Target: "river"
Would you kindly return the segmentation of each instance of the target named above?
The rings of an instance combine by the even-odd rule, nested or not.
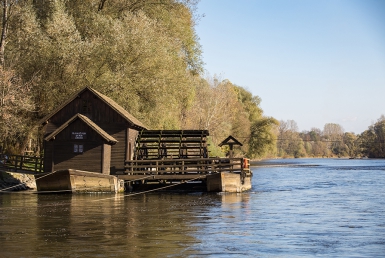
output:
[[[12,257],[318,257],[385,257],[385,160],[357,159],[285,159],[263,161],[253,168],[253,189],[249,192],[237,194],[221,193],[151,193],[128,196],[121,194],[35,194],[30,192],[0,193],[0,258]]]

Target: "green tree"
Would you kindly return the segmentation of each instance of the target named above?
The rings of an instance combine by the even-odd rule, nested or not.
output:
[[[347,154],[351,157],[355,157],[359,155],[359,150],[357,144],[357,135],[354,135],[356,134],[350,132],[346,132],[344,135],[343,140],[346,146],[347,150]]]
[[[277,139],[275,134],[273,132],[273,127],[279,124],[277,120],[271,117],[263,117],[251,123],[251,130],[249,144],[249,151],[248,156],[251,158],[262,157],[268,153],[274,152],[275,144]]]
[[[165,129],[181,127],[181,112],[187,108],[182,103],[188,102],[193,96],[191,85],[197,82],[196,77],[201,70],[200,47],[194,29],[195,20],[191,12],[194,2],[186,6],[184,2],[168,1],[105,1],[101,9],[96,1],[50,1],[36,0],[19,6],[20,11],[11,21],[10,51],[7,60],[14,60],[13,66],[26,82],[37,75],[40,79],[39,87],[33,89],[34,98],[38,109],[37,116],[42,117],[64,100],[73,92],[85,86],[91,86],[111,97],[150,127]]]
[[[289,120],[285,121],[281,120],[279,123],[279,133],[277,145],[279,156],[284,157],[301,157],[306,155],[304,144],[303,140],[300,137],[297,124],[294,120]]]
[[[368,130],[365,131],[359,136],[360,146],[362,149],[362,154],[369,157],[374,158],[385,158],[385,117],[383,114],[374,125],[369,126]]]
[[[30,117],[34,121],[40,119],[61,103],[67,99],[69,95],[86,86],[90,86],[110,97],[151,128],[162,129],[210,129],[213,146],[231,134],[245,144],[238,154],[248,153],[250,157],[259,157],[274,149],[276,119],[263,116],[263,111],[260,106],[261,99],[229,81],[216,78],[202,78],[201,48],[194,28],[197,18],[195,11],[197,4],[196,0],[77,0],[69,1],[65,0],[49,1],[44,0],[24,1],[8,0],[2,2],[13,3],[12,15],[7,16],[7,37],[3,37],[6,50],[2,51],[4,62],[13,72],[20,82],[35,82],[29,85],[28,97],[32,100],[35,111]],[[10,8],[2,14],[9,14]],[[29,125],[27,132],[33,125]]]

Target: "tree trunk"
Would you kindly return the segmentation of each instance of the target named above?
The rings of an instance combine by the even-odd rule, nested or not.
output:
[[[10,4],[8,0],[2,0],[2,9],[3,9],[1,34],[0,41],[0,64],[3,68],[5,64],[5,48],[7,35],[8,21],[8,17],[10,6]]]

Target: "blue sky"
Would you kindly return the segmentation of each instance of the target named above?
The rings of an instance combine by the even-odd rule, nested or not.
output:
[[[217,75],[247,89],[262,99],[261,105],[265,116],[271,116],[279,120],[293,120],[297,122],[300,131],[309,130],[313,127],[322,129],[326,123],[338,123],[348,132],[362,133],[385,112],[385,0],[209,0],[200,0],[197,13],[205,16],[200,19],[196,28],[202,47],[206,71],[212,76]]]

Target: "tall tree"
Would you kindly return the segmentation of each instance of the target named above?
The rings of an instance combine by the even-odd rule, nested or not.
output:
[[[278,154],[283,157],[287,156],[292,157],[302,157],[306,155],[305,150],[304,142],[300,137],[298,130],[298,124],[293,120],[282,121],[282,119],[279,123],[279,135],[277,144],[278,146]]]
[[[358,150],[357,137],[354,133],[348,132],[347,132],[344,134],[343,141],[346,146],[347,152],[350,157],[355,157],[359,155]]]
[[[23,151],[25,143],[30,132],[30,128],[33,122],[31,114],[34,110],[33,103],[30,98],[30,91],[32,87],[32,83],[25,83],[16,75],[14,71],[6,70],[0,67],[0,144],[3,143],[3,149],[9,152],[19,154]]]
[[[189,2],[190,6],[178,1],[105,1],[103,7],[98,9],[98,2],[89,0],[79,1],[53,1],[35,0],[23,6],[22,11],[12,22],[12,50],[7,59],[17,61],[14,66],[24,79],[40,76],[40,86],[33,91],[38,109],[38,116],[42,117],[71,93],[85,86],[92,86],[111,97],[148,125],[155,128],[180,128],[181,105],[180,99],[187,100],[192,98],[192,84],[196,82],[195,78],[201,69],[200,49],[194,29],[193,16],[190,12],[194,3]]]
[[[261,117],[261,118],[253,122],[252,121],[251,130],[249,144],[249,151],[248,155],[250,158],[263,157],[268,153],[274,152],[274,148],[276,141],[276,136],[273,132],[273,127],[279,124],[277,120],[271,117]]]
[[[231,133],[232,125],[237,109],[237,96],[233,85],[227,80],[222,80],[217,76],[212,77],[208,77],[196,85],[195,94],[195,101],[188,114],[188,118],[189,122],[186,124],[187,128],[204,129],[209,130],[214,137],[214,143],[217,144]]]
[[[328,146],[332,153],[338,156],[345,156],[347,151],[347,149],[343,142],[344,129],[341,125],[333,123],[326,123],[324,127],[323,134],[324,138],[329,141],[329,142]]]
[[[373,125],[369,126],[368,130],[364,131],[360,136],[358,140],[360,141],[360,146],[362,149],[362,154],[369,157],[374,158],[385,158],[385,117],[383,114]]]
[[[2,10],[2,14],[1,18],[2,20],[1,27],[0,46],[0,64],[3,68],[5,64],[5,48],[7,41],[8,30],[9,22],[9,18],[11,14],[12,7],[14,3],[14,1],[10,0],[1,0]]]

